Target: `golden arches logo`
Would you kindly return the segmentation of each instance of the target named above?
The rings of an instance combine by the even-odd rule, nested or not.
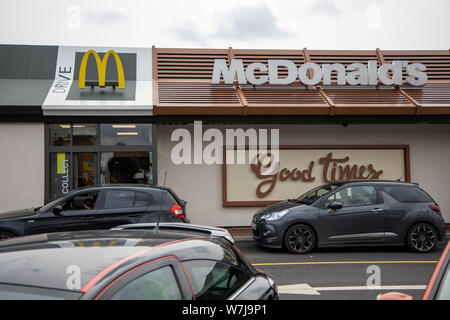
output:
[[[106,83],[105,76],[106,78],[106,68],[109,57],[112,54],[115,58],[118,75],[118,87],[123,90],[125,87],[124,73],[122,63],[120,58],[115,51],[111,50],[105,53],[105,54],[102,60],[95,50],[88,50],[84,55],[82,59],[80,68],[79,77],[79,88],[81,89],[85,88],[87,63],[88,59],[91,54],[93,55],[96,61],[97,68],[98,74],[98,82],[100,87],[105,87]]]

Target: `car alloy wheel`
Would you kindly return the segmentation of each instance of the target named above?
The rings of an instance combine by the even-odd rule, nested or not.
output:
[[[287,249],[292,253],[300,254],[304,254],[310,252],[314,248],[315,244],[315,235],[313,230],[309,227],[300,223],[289,228],[285,236],[285,244]]]
[[[410,231],[408,237],[408,244],[410,248],[417,252],[423,253],[428,252],[432,250],[436,244],[437,240],[437,233],[433,227],[425,223],[421,223],[414,226]]]

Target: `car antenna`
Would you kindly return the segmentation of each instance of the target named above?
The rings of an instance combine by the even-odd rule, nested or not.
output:
[[[395,181],[401,182],[401,179],[405,176],[403,175],[398,179]]]
[[[164,191],[162,190],[161,190],[160,207],[159,206],[158,218],[157,223],[154,230],[155,233],[158,234],[159,230],[160,219],[162,207],[162,203],[164,195]],[[164,182],[163,186],[165,189],[167,175],[167,171],[165,171]]]

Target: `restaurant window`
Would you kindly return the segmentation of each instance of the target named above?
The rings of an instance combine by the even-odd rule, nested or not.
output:
[[[50,143],[51,146],[70,146],[71,144],[71,126],[67,124],[51,124],[49,127],[49,131],[50,131],[49,135]]]
[[[100,144],[104,146],[140,146],[145,145],[152,144],[152,127],[147,124],[101,124],[100,127],[101,136],[100,140]]]
[[[101,158],[100,175],[102,184],[119,183],[136,183],[140,184],[144,183],[151,184],[152,180],[152,166],[151,164],[152,152],[101,152]]]
[[[156,147],[153,143],[156,129],[155,125],[149,124],[126,124],[120,123],[102,124],[92,123],[88,124],[73,123],[69,124],[50,124],[46,126],[46,202],[63,196],[71,190],[82,187],[87,187],[102,184],[156,184],[156,171],[154,167],[156,160]]]
[[[92,146],[96,145],[97,129],[97,125],[95,124],[73,124],[73,145],[76,146]]]

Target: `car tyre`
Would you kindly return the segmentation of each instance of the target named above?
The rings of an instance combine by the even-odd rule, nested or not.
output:
[[[289,252],[296,254],[305,254],[310,252],[315,246],[316,242],[316,238],[315,233],[312,228],[304,224],[297,224],[290,227],[286,232],[284,238],[284,242],[285,246]]]
[[[15,237],[12,233],[4,231],[0,231],[0,241]]]
[[[431,251],[435,246],[438,240],[438,236],[437,232],[435,228],[429,224],[425,223],[420,223],[411,227],[407,235],[407,246],[413,251],[419,253],[426,253]]]

